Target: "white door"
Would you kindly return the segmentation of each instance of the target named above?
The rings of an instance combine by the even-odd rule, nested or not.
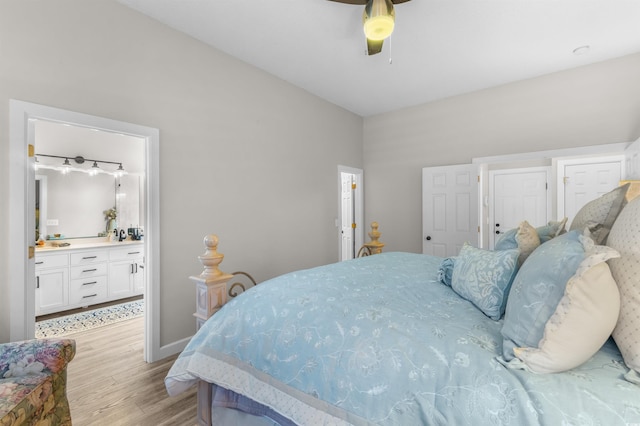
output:
[[[363,210],[364,206],[363,199],[363,171],[360,169],[342,166],[338,166],[339,200],[339,216],[336,220],[336,224],[339,234],[339,261],[353,259],[364,241],[364,217]]]
[[[355,200],[354,193],[356,185],[354,175],[342,172],[341,175],[341,230],[341,261],[355,258],[355,222],[354,217],[355,209],[354,202]]]
[[[546,167],[512,169],[490,171],[489,176],[489,247],[493,248],[500,235],[516,227],[524,220],[528,221],[534,227],[545,225],[548,221],[551,211],[548,183],[550,169]]]
[[[624,156],[617,156],[606,159],[586,159],[574,161],[559,161],[558,186],[558,209],[559,217],[568,217],[568,226],[579,210],[587,203],[610,191],[618,186],[623,174]]]
[[[625,171],[624,178],[628,180],[636,180],[640,179],[640,138],[639,138],[625,149]]]
[[[458,254],[463,244],[467,241],[474,246],[478,246],[478,169],[475,164],[423,168],[423,253],[441,257],[454,256]]]

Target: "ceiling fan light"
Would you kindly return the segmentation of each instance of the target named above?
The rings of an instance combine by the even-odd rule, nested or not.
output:
[[[390,0],[370,0],[365,7],[363,15],[363,26],[366,37],[371,40],[378,41],[384,40],[390,36],[394,29],[395,21],[395,13],[393,7],[393,5]]]

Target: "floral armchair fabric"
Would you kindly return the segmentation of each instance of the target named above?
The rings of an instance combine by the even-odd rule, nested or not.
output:
[[[67,364],[73,359],[76,350],[74,339],[37,339],[18,342],[0,344],[0,426],[35,425],[42,426],[71,425],[70,411],[66,393]]]

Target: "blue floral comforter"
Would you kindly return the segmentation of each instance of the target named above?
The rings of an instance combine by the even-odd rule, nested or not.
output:
[[[165,381],[169,394],[178,394],[201,379],[244,396],[284,418],[301,425],[486,425],[513,425],[536,424],[555,425],[640,424],[640,388],[620,378],[626,371],[618,350],[611,341],[586,364],[569,372],[550,375],[537,375],[524,371],[506,369],[495,359],[502,353],[501,321],[493,321],[436,279],[441,258],[409,253],[386,253],[287,274],[260,284],[228,303],[199,330],[172,367]]]

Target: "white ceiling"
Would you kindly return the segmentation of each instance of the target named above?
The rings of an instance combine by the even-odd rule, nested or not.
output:
[[[378,55],[366,56],[362,22],[363,7],[320,0],[118,0],[124,4],[233,56],[362,116],[368,116],[626,55],[640,51],[640,0],[414,0],[396,6],[396,30]],[[585,44],[591,47],[586,55],[574,55],[574,49]]]

